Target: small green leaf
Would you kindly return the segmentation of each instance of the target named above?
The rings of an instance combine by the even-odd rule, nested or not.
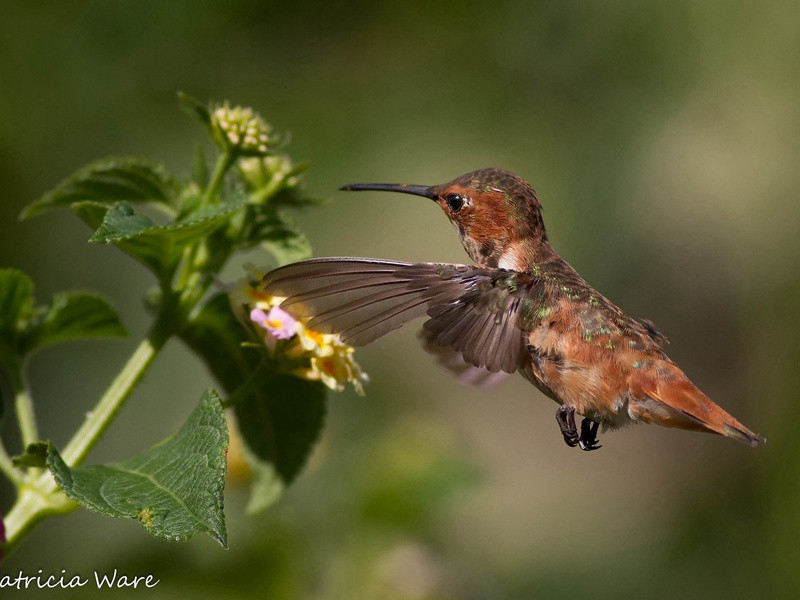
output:
[[[76,202],[70,205],[70,209],[93,230],[99,229],[106,215],[110,208],[108,204],[92,201],[83,201],[81,202]]]
[[[131,205],[125,202],[118,202],[111,206],[104,218],[100,226],[90,238],[91,242],[111,243],[139,236],[145,230],[158,228],[158,225],[147,216],[137,212]]]
[[[311,257],[311,247],[307,237],[293,226],[287,217],[270,206],[257,205],[251,204],[250,209],[254,212],[248,216],[247,229],[245,233],[246,244],[254,245],[259,244],[273,256],[275,265],[279,266]]]
[[[63,292],[55,295],[51,307],[42,320],[34,329],[27,350],[58,342],[101,337],[125,337],[127,333],[116,312],[107,300],[98,294],[83,292]]]
[[[159,226],[148,217],[136,211],[131,205],[123,202],[113,205],[105,215],[101,224],[89,241],[114,244],[160,276],[167,275],[180,259],[184,248],[188,245],[205,238],[212,232],[226,223],[244,204],[243,199],[200,207],[183,218],[170,224]],[[96,218],[96,206],[79,205],[80,215],[86,220]]]
[[[195,98],[179,90],[178,95],[179,105],[185,112],[198,119],[201,123],[207,127],[211,127],[211,114],[207,105],[201,102]]]
[[[149,159],[137,157],[121,157],[105,159],[91,163],[62,182],[54,189],[41,197],[24,209],[20,217],[25,219],[53,208],[70,205],[76,202],[93,201],[110,203],[119,201],[136,202],[152,201],[170,204],[173,202],[178,185],[161,164]]]
[[[226,548],[227,540],[223,509],[223,498],[228,440],[227,428],[219,396],[211,389],[203,395],[199,405],[176,435],[133,458],[117,464],[70,468],[51,445],[47,463],[57,482],[66,495],[88,509],[116,518],[136,518],[149,534],[169,540],[184,541],[195,533],[206,533]]]
[[[246,449],[245,456],[253,468],[256,479],[251,495],[250,506],[262,508],[274,501],[280,491],[270,472],[285,486],[297,475],[318,438],[323,424],[327,389],[322,383],[303,380],[289,375],[273,374],[268,368],[262,370],[265,379],[252,387],[253,392],[234,406]],[[244,344],[254,341],[252,335],[234,315],[227,295],[220,293],[210,299],[179,335],[187,345],[201,357],[229,396],[258,372],[264,358],[264,350]]]
[[[15,467],[23,468],[28,467],[45,468],[49,450],[50,442],[40,441],[28,445],[23,454],[12,457],[12,462]]]
[[[29,318],[33,309],[33,282],[28,276],[18,269],[10,268],[0,269],[0,331],[9,331],[20,328],[23,322]]]
[[[262,237],[262,246],[273,256],[276,267],[306,259],[310,257],[312,252],[311,246],[309,241],[305,234],[288,229],[282,229],[271,231]]]
[[[324,205],[329,202],[329,198],[314,198],[306,195],[303,190],[296,186],[292,187],[286,187],[278,191],[269,201],[271,206],[275,207],[284,208],[282,207],[301,209],[307,207]]]

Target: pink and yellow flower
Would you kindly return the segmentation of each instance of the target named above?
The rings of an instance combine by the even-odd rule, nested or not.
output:
[[[278,306],[273,306],[268,313],[259,308],[253,308],[250,313],[250,320],[267,330],[272,337],[276,339],[289,339],[297,334],[300,326],[299,322]]]
[[[258,289],[254,283],[248,282],[231,292],[233,304],[246,305],[249,309],[249,320],[265,332],[263,336],[266,345],[270,352],[279,353],[299,365],[292,371],[296,375],[310,380],[319,381],[334,391],[343,391],[347,384],[351,384],[359,395],[364,395],[364,384],[368,382],[368,378],[354,358],[354,349],[349,345],[342,343],[338,335],[319,332],[307,326],[308,319],[296,319],[280,307],[283,297],[271,296]],[[261,277],[253,277],[254,281],[259,281]]]

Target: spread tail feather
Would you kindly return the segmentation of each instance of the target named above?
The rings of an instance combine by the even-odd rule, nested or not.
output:
[[[630,383],[633,397],[629,404],[632,416],[640,420],[665,426],[715,433],[752,446],[756,446],[765,443],[766,439],[757,435],[716,404],[689,381],[683,373],[672,363],[667,368],[663,366],[658,369],[658,377],[646,377],[642,374]]]

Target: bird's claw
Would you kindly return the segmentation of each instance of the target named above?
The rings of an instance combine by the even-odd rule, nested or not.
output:
[[[581,433],[579,437],[578,443],[581,449],[585,451],[590,451],[602,448],[602,445],[598,444],[597,434],[599,427],[599,423],[588,418],[584,418],[581,423]]]
[[[596,444],[596,442],[584,442],[583,440],[579,440],[578,444],[581,449],[585,451],[590,451],[599,449],[603,447],[601,444]]]
[[[579,437],[577,433],[571,434],[573,433],[564,433],[563,435],[565,442],[568,446],[573,447],[580,445],[582,446],[582,442]]]
[[[574,417],[575,409],[562,404],[556,411],[556,419],[566,444],[571,447],[579,446],[583,451],[590,451],[599,449],[603,446],[598,443],[597,434],[599,427],[599,423],[588,418],[583,418],[579,434],[576,426]]]
[[[571,447],[575,447],[580,443],[580,439],[575,422],[574,415],[575,409],[562,405],[557,410],[556,415],[556,419],[566,444]]]

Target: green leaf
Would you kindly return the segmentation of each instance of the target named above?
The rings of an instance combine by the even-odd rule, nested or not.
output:
[[[288,218],[272,208],[258,205],[249,205],[254,212],[249,218],[248,227],[245,236],[248,244],[259,244],[273,256],[275,265],[279,266],[311,257],[311,246],[306,236],[298,230],[289,222]]]
[[[133,458],[117,464],[70,468],[51,445],[47,463],[57,482],[66,495],[88,509],[117,518],[136,518],[149,534],[169,540],[184,541],[195,533],[206,533],[226,548],[227,540],[223,509],[223,498],[228,440],[227,428],[219,396],[211,389],[203,395],[199,405],[176,435]]]
[[[200,207],[183,218],[170,224],[159,226],[148,217],[138,212],[129,204],[122,202],[113,205],[106,213],[100,225],[89,241],[114,244],[160,276],[167,276],[180,259],[186,246],[205,238],[212,232],[226,223],[236,211],[244,205],[243,199]],[[97,206],[83,204],[78,207],[81,217],[88,221],[97,218]]]
[[[179,105],[183,110],[200,121],[204,125],[210,128],[211,124],[211,114],[207,105],[201,102],[197,99],[179,90],[178,95]]]
[[[269,368],[262,369],[265,353],[263,348],[242,345],[254,340],[253,336],[234,315],[227,295],[220,293],[210,299],[179,335],[187,345],[201,357],[229,396],[253,377],[263,373],[263,379],[248,388],[253,390],[234,406],[246,449],[245,456],[253,468],[256,479],[251,495],[250,506],[260,509],[274,501],[282,487],[291,482],[301,469],[318,438],[323,424],[327,389],[322,383],[303,380],[289,375],[271,373]]]
[[[161,164],[146,158],[134,157],[120,157],[100,160],[84,167],[24,209],[19,217],[26,219],[50,209],[70,205],[76,202],[91,201],[110,203],[119,201],[136,202],[154,201],[169,204],[173,202],[178,185]]]
[[[262,238],[262,247],[272,255],[276,266],[280,266],[306,259],[310,257],[312,252],[311,246],[308,239],[304,234],[290,230],[274,230]]]
[[[18,269],[10,268],[0,269],[0,331],[9,331],[20,328],[21,324],[33,313],[33,282],[28,276]]]
[[[219,293],[208,300],[199,312],[193,316],[190,322],[179,334],[182,340],[205,361],[210,370],[226,392],[234,392],[257,369],[264,354],[255,348],[243,347],[245,343],[257,341],[244,327],[233,313],[227,294]]]
[[[319,437],[324,420],[327,389],[321,382],[302,379],[291,375],[278,373],[268,378],[260,389],[260,393],[249,396],[238,403],[234,407],[241,434],[248,447],[259,459],[272,464],[280,477],[288,485],[301,470],[313,446]]]
[[[33,330],[27,350],[58,342],[103,337],[123,337],[128,334],[115,310],[105,298],[97,294],[84,292],[63,292],[55,295],[51,306],[40,323]]]
[[[245,446],[243,446],[243,454],[252,474],[252,483],[250,497],[244,512],[248,514],[255,514],[268,508],[280,498],[286,486],[285,482],[278,473],[272,463],[262,460]]]
[[[110,207],[108,204],[92,201],[84,201],[80,202],[76,202],[70,205],[70,209],[91,228],[95,230],[99,228],[103,222],[104,218]]]
[[[290,208],[301,208],[324,205],[329,202],[329,198],[314,198],[306,195],[304,191],[297,185],[292,187],[286,187],[278,191],[269,201],[271,206],[281,208],[285,207]]]
[[[40,441],[28,445],[23,454],[12,457],[12,462],[14,466],[23,468],[28,467],[45,468],[49,450],[50,442]]]
[[[116,312],[106,299],[97,294],[86,292],[63,292],[55,295],[51,306],[34,306],[33,283],[24,273],[15,269],[0,269],[0,349],[5,348],[7,360],[12,355],[20,359],[32,350],[48,344],[71,340],[101,337],[123,336],[127,333]]]

